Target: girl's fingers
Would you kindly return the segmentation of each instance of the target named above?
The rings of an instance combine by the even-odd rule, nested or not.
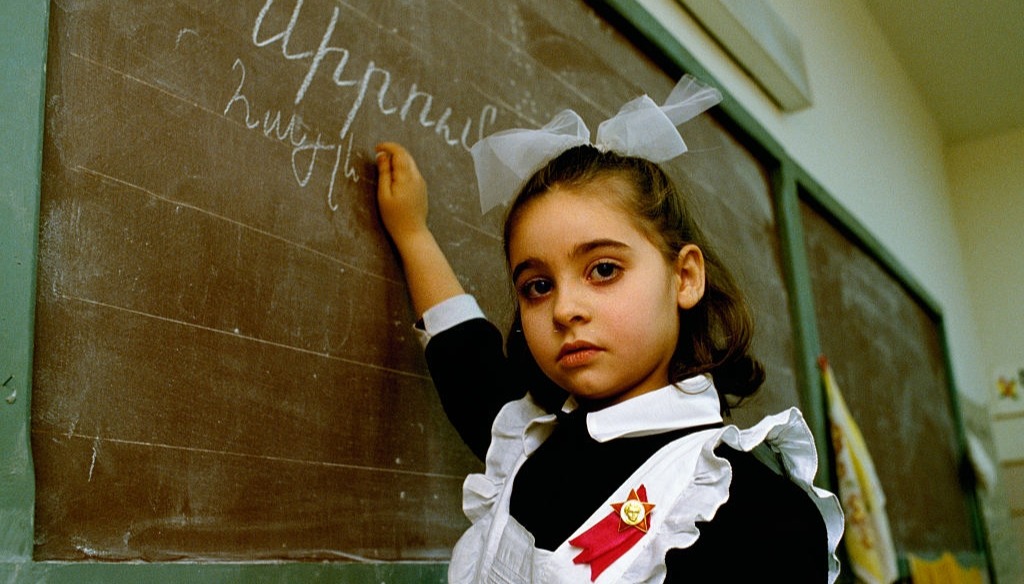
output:
[[[378,194],[382,196],[390,196],[391,192],[391,184],[392,180],[391,171],[391,156],[386,152],[382,151],[378,151],[377,157],[378,177]]]
[[[420,198],[425,197],[425,185],[413,158],[406,149],[396,142],[384,142],[376,145],[378,173],[378,199],[382,200],[386,199],[402,201],[408,200],[414,203]]]
[[[403,178],[408,175],[417,173],[416,167],[412,157],[406,149],[398,143],[392,142],[384,142],[377,146],[378,153],[384,152],[390,159],[390,164],[392,172]]]
[[[390,174],[391,170],[391,162],[390,155],[385,152],[377,152],[376,159],[378,170],[381,175]]]
[[[402,153],[406,153],[405,148],[396,142],[381,142],[376,147],[377,152],[386,152],[394,156]]]

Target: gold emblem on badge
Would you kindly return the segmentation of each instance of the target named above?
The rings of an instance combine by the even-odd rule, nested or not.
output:
[[[620,517],[624,523],[630,526],[635,526],[642,522],[646,516],[646,512],[642,503],[637,500],[627,500],[623,505],[620,511]]]

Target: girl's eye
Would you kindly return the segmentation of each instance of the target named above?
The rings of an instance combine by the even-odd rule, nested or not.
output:
[[[613,280],[622,272],[622,267],[612,262],[602,261],[593,266],[589,272],[588,277],[591,281],[602,282]]]
[[[541,278],[535,278],[526,281],[519,288],[519,294],[524,298],[529,300],[541,298],[551,292],[553,288],[553,283],[549,280]]]

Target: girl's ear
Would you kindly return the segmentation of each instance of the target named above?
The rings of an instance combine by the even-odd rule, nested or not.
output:
[[[705,289],[705,271],[703,254],[698,246],[689,243],[680,250],[675,263],[676,275],[679,279],[679,287],[677,297],[678,306],[684,310],[692,308],[702,299]]]

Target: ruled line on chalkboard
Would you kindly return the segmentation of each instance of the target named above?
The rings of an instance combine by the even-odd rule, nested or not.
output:
[[[182,102],[192,106],[200,110],[222,118],[225,117],[219,113],[209,109],[196,102],[140,78],[123,71],[113,68],[108,65],[81,54],[71,51],[69,54],[73,57],[121,76],[135,82],[160,92]]]
[[[478,225],[468,222],[453,214],[449,214],[450,219],[469,229],[479,233],[492,240],[500,242],[502,240],[502,236],[498,234],[492,233],[482,228]]]
[[[466,83],[484,98],[511,113],[520,120],[526,122],[525,126],[531,126],[537,128],[541,127],[544,123],[537,121],[524,113],[514,106],[507,102],[499,95],[491,95],[486,92],[478,85],[474,81],[471,80]]]
[[[428,375],[405,371],[337,356],[326,352],[313,350],[259,338],[232,331],[225,330],[142,311],[137,310],[100,301],[58,292],[58,296],[65,300],[75,301],[100,307],[120,311],[139,316],[219,334],[270,346],[294,351],[330,360],[363,367],[400,376],[424,380],[431,380]]]
[[[201,454],[219,455],[265,461],[343,469],[367,471],[375,471],[393,474],[461,481],[465,479],[465,475],[461,474],[457,475],[382,467],[311,460],[206,448],[189,446],[185,446],[120,438],[96,436],[76,433],[56,432],[34,429],[31,434],[55,438],[87,440],[94,443],[108,443],[122,445],[155,448]]]
[[[207,215],[216,219],[224,221],[266,237],[276,240],[329,261],[367,276],[403,287],[404,283],[364,269],[317,250],[275,234],[203,208],[191,204],[166,197],[141,186],[87,167],[77,165],[71,170],[78,172],[95,176],[101,180],[110,182],[142,192],[151,197],[168,204],[184,207]]]

